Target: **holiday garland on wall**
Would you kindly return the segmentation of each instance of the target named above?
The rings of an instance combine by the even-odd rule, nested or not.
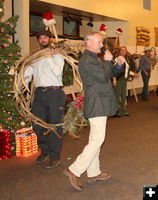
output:
[[[11,17],[4,21],[3,21],[2,17],[4,16],[4,7],[3,2],[4,1],[0,0],[0,103],[1,107],[0,112],[0,124],[2,124],[3,129],[5,129],[11,131],[11,141],[15,140],[14,139],[14,132],[21,127],[25,125],[25,124],[21,117],[17,112],[16,108],[15,107],[15,102],[13,99],[14,73],[14,65],[16,61],[20,58],[20,48],[18,44],[18,41],[12,42],[13,37],[16,32],[15,27],[16,29],[16,24],[18,20],[18,16]]]

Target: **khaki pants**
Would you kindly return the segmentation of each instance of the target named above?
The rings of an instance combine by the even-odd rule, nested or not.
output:
[[[106,130],[107,117],[105,116],[103,117],[99,117],[89,118],[90,126],[89,142],[88,143],[85,147],[83,151],[77,158],[74,162],[69,168],[73,174],[74,173],[76,176],[80,177],[83,172],[87,171],[87,176],[89,177],[93,177],[98,175],[101,173],[100,168],[99,156],[100,152],[101,145],[103,144],[105,138]]]

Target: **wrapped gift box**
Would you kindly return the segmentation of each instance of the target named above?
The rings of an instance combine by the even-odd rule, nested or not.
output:
[[[11,147],[10,138],[10,134],[11,132],[7,130],[0,129],[0,160],[10,158],[11,156]]]
[[[28,127],[30,128],[24,128],[19,130],[15,133],[16,141],[16,156],[20,156],[25,157],[29,156],[37,152],[38,151],[37,138],[36,134],[35,133],[32,129],[32,127]]]

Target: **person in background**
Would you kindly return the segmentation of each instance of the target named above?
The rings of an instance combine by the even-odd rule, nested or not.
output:
[[[119,109],[114,117],[125,117],[129,116],[129,114],[126,109],[126,97],[127,87],[127,83],[129,76],[133,76],[138,77],[138,74],[135,73],[136,69],[135,63],[130,54],[129,56],[129,54],[126,47],[125,46],[121,46],[119,49],[119,56],[123,56],[125,59],[125,63],[124,61],[123,68],[124,70],[117,76],[113,78],[113,82],[114,90],[118,104],[119,104]],[[115,60],[117,61],[117,57]]]
[[[104,142],[106,130],[107,117],[115,114],[118,108],[117,102],[114,94],[113,89],[111,82],[111,76],[115,76],[119,73],[122,68],[121,64],[122,65],[124,61],[123,57],[118,57],[118,63],[114,66],[111,61],[113,57],[111,53],[107,49],[103,57],[104,61],[100,59],[97,54],[101,52],[101,48],[103,47],[103,38],[101,34],[97,32],[95,32],[87,35],[84,39],[85,48],[86,48],[79,61],[79,70],[83,84],[84,92],[84,112],[85,118],[89,119],[90,127],[89,142],[85,147],[83,151],[71,165],[64,171],[65,175],[69,177],[70,182],[76,190],[81,191],[83,187],[80,181],[80,177],[86,170],[87,174],[89,183],[97,181],[102,181],[106,180],[111,177],[109,173],[102,173],[100,169],[99,155],[101,146]]]
[[[40,49],[50,48],[50,57],[44,57],[39,60],[28,67],[24,73],[25,81],[27,84],[33,79],[36,89],[34,94],[34,98],[32,106],[32,113],[44,121],[53,124],[57,124],[62,122],[64,114],[65,104],[65,94],[61,88],[62,85],[63,87],[62,78],[64,63],[64,59],[58,55],[57,51],[52,47],[51,43],[52,33],[47,30],[43,30],[37,34],[37,39],[40,45]],[[33,127],[37,135],[37,139],[38,145],[41,149],[41,155],[37,158],[36,163],[42,163],[47,160],[48,161],[44,167],[48,169],[55,167],[60,164],[60,152],[62,145],[62,140],[51,130],[49,135],[45,135],[46,129],[36,124],[33,124]],[[57,133],[62,137],[62,126],[57,126]]]
[[[141,71],[141,75],[143,80],[143,87],[142,91],[141,98],[143,101],[148,101],[148,89],[149,81],[151,73],[151,67],[155,65],[156,63],[157,62],[152,62],[151,57],[152,48],[151,48],[147,46],[145,46],[144,49],[144,56],[143,54],[140,58],[138,69],[137,72]]]

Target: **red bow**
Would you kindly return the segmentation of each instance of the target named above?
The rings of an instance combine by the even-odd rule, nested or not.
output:
[[[43,17],[48,20],[53,19],[52,13],[50,12],[46,12],[48,13],[43,13]]]

